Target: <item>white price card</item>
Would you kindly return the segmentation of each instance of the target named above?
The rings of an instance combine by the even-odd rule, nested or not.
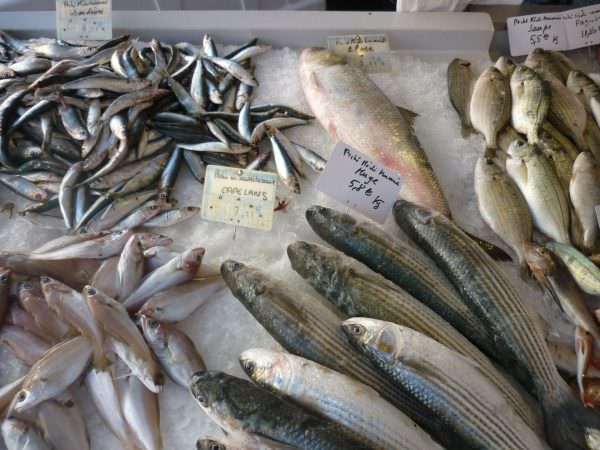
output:
[[[56,0],[56,17],[57,39],[73,42],[104,40],[108,40],[112,38],[112,0]]]
[[[547,50],[572,50],[588,46],[600,44],[600,5],[592,5],[585,7],[561,12],[513,17],[507,18],[507,24],[511,56],[517,56],[524,55],[534,48],[541,48]]]
[[[221,166],[207,165],[201,209],[202,219],[234,225],[269,231],[272,227],[277,183],[277,175],[273,173]]]
[[[379,223],[384,223],[398,197],[402,182],[402,178],[384,166],[372,160],[357,150],[342,142],[338,142],[316,184],[318,190],[349,206]]]
[[[388,72],[392,69],[389,57],[389,41],[386,34],[356,34],[352,35],[331,36],[327,37],[327,45],[329,50],[346,58],[350,64],[363,68],[365,71],[373,73],[382,72]]]
[[[569,42],[570,49],[574,49],[594,45],[600,44],[600,4],[567,11],[563,13],[565,27]]]
[[[547,50],[569,50],[567,37],[562,13],[548,13],[542,14],[511,17],[507,19],[507,25],[511,56],[527,55],[533,48],[541,48]]]

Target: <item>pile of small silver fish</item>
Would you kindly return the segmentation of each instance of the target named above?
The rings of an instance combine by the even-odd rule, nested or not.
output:
[[[75,385],[80,379],[99,415],[125,450],[163,450],[157,394],[163,389],[166,374],[174,383],[187,389],[193,374],[206,370],[203,360],[189,337],[176,326],[223,288],[224,284],[218,272],[201,266],[205,249],[191,248],[180,253],[170,249],[172,239],[156,233],[136,233],[129,229],[78,234],[58,238],[27,254],[0,253],[0,343],[29,368],[25,375],[0,388],[1,435],[8,450],[85,450],[90,448],[88,433],[79,405],[80,391]]]
[[[395,221],[408,237],[400,240],[369,223],[358,223],[352,216],[321,206],[310,207],[305,215],[313,231],[330,246],[302,241],[291,243],[286,250],[293,269],[315,289],[290,288],[284,280],[277,281],[263,271],[231,259],[221,264],[221,273],[231,292],[286,351],[252,348],[241,353],[240,365],[254,383],[220,372],[206,371],[193,375],[190,390],[202,409],[226,432],[226,438],[203,436],[197,441],[197,449],[279,449],[283,448],[326,449],[368,448],[373,449],[573,449],[600,448],[600,415],[593,409],[585,408],[557,371],[555,349],[548,345],[535,318],[496,262],[478,244],[442,213],[401,199],[392,208]]]
[[[18,40],[0,31],[0,184],[32,202],[22,209],[21,213],[48,213],[58,209],[66,227],[75,231],[131,228],[139,225],[164,226],[183,220],[198,212],[197,208],[177,208],[171,193],[183,162],[195,179],[203,183],[207,163],[260,170],[273,155],[275,168],[283,183],[294,193],[301,193],[300,179],[305,177],[305,165],[316,171],[323,170],[325,162],[316,152],[290,141],[279,129],[307,124],[313,117],[283,105],[272,104],[252,105],[252,97],[258,83],[253,74],[252,58],[269,50],[271,46],[259,45],[255,39],[225,55],[220,55],[211,35],[205,35],[201,46],[183,42],[172,45],[153,40],[146,44],[125,35],[95,46],[79,46],[60,41],[46,39]],[[258,146],[265,138],[271,143],[266,149]],[[109,220],[105,220],[116,208],[119,212]]]
[[[524,274],[529,270],[542,287],[560,307],[566,320],[573,325],[573,345],[577,357],[563,361],[561,370],[576,380],[582,402],[588,406],[600,405],[600,355],[593,353],[600,343],[600,311],[593,312],[593,297],[600,294],[600,269],[595,263],[599,249],[598,224],[595,209],[600,203],[600,88],[597,75],[581,72],[563,53],[534,49],[521,65],[504,56],[476,77],[468,60],[455,59],[450,63],[447,74],[449,98],[460,118],[465,135],[474,130],[482,134],[486,144],[485,152],[477,160],[474,172],[474,181],[478,207],[483,220],[513,252]],[[545,325],[547,338],[552,340],[552,323]]]

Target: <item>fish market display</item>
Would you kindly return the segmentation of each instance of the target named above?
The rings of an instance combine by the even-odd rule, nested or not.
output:
[[[600,434],[600,359],[598,355],[600,278],[596,219],[600,102],[594,77],[557,52],[534,51],[522,65],[502,56],[492,68],[487,60],[433,62],[392,52],[390,73],[368,74],[325,49],[272,49],[255,41],[225,49],[206,34],[200,42],[169,43],[123,36],[96,46],[75,45],[51,39],[20,40],[0,32],[0,257],[0,447],[24,449],[24,440],[41,449],[119,450],[204,449],[493,448],[597,448]],[[392,217],[381,227],[335,209],[339,204],[315,190],[315,180],[327,163],[327,151],[339,138],[403,176],[401,198]],[[276,213],[271,234],[202,221],[198,205],[208,164],[274,171],[279,175]],[[501,255],[497,246],[482,251],[493,232],[515,261],[495,263],[487,254]]]
[[[76,47],[57,41],[20,41],[2,32],[0,43],[6,51],[4,55],[6,71],[2,72],[4,96],[0,98],[0,185],[30,201],[21,210],[21,214],[58,212],[68,230],[90,230],[123,229],[137,226],[164,227],[178,223],[198,213],[197,206],[177,206],[171,194],[182,165],[186,165],[197,180],[203,183],[206,164],[213,164],[260,169],[267,163],[272,150],[257,148],[263,138],[271,141],[276,170],[292,192],[299,193],[305,165],[317,171],[322,170],[324,161],[316,152],[303,146],[296,147],[279,129],[307,124],[312,116],[280,104],[252,105],[252,97],[258,83],[253,73],[252,58],[268,51],[270,46],[260,45],[254,40],[225,55],[219,55],[213,40],[208,34],[200,46],[185,42],[172,45],[153,40],[146,44],[126,35],[93,47]],[[150,193],[142,199],[137,192],[142,190]]]

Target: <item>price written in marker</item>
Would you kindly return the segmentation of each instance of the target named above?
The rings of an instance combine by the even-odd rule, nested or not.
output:
[[[277,175],[273,173],[212,165],[207,166],[202,200],[201,215],[203,219],[218,222],[239,226],[264,230],[272,229],[277,180]]]
[[[548,50],[572,50],[588,46],[600,44],[600,6],[595,4],[590,6],[561,12],[512,17],[507,19],[507,25],[511,55],[516,56],[524,55],[536,47]]]
[[[374,73],[389,72],[391,69],[391,64],[389,58],[389,41],[386,34],[357,34],[353,35],[331,36],[327,38],[327,45],[329,50],[346,58],[350,64],[357,66],[368,72]]]
[[[335,147],[324,170],[318,180],[316,186],[318,190],[349,206],[359,212],[379,223],[385,222],[399,193],[402,183],[402,178],[388,169],[343,142],[339,142]]]
[[[112,0],[56,0],[56,18],[57,38],[63,40],[71,42],[107,40],[112,38]]]

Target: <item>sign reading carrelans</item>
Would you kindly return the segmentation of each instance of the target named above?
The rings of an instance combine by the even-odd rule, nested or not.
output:
[[[202,219],[234,225],[269,231],[272,227],[277,183],[277,175],[273,173],[213,165],[209,165],[206,172],[201,209]]]
[[[324,170],[317,181],[316,188],[322,192],[345,204],[379,223],[385,222],[399,193],[402,183],[402,178],[393,172],[343,142],[339,142],[335,147]]]
[[[56,26],[58,39],[73,42],[104,40],[108,40],[112,38],[112,0],[56,0]]]
[[[561,12],[511,17],[507,19],[507,24],[511,56],[527,55],[533,48],[541,48],[547,50],[570,50],[600,44],[600,4]]]

